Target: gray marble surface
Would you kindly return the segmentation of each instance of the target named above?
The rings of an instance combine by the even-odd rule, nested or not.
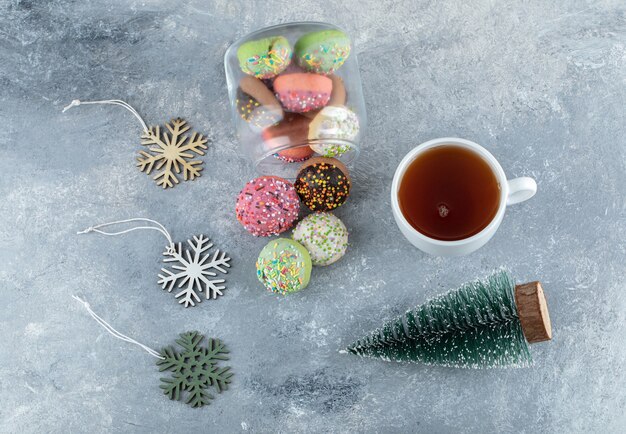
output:
[[[626,428],[626,128],[626,11],[623,1],[345,1],[334,4],[315,1],[72,1],[0,0],[0,421],[1,432],[529,432],[623,432]],[[310,287],[285,299],[265,292],[256,280],[253,262],[266,240],[250,237],[234,219],[234,197],[254,170],[240,157],[229,116],[222,57],[229,43],[249,31],[271,24],[308,19],[334,22],[352,33],[359,58],[370,125],[355,170],[357,182],[349,202],[337,212],[352,232],[347,256],[334,266],[315,270]],[[474,371],[387,363],[340,354],[338,350],[394,314],[500,266],[510,267],[518,281],[541,279],[548,294],[555,339],[531,348],[537,364],[531,369]],[[500,230],[487,246],[467,257],[448,259],[425,256],[407,243],[393,224],[388,195],[394,167],[408,150],[427,139],[450,135],[466,137],[484,145],[500,160],[508,176],[534,176],[540,188],[535,199],[509,209]],[[76,236],[75,231],[101,221],[147,215],[167,225],[176,240],[205,232],[234,257],[228,292],[222,299],[185,311],[155,285],[164,241],[158,234],[135,233],[122,237]],[[125,333],[157,348],[171,343],[180,331],[196,329],[225,340],[232,351],[231,365],[236,374],[232,388],[201,411],[161,396],[154,359],[140,350],[108,336],[70,296],[74,292],[87,298],[97,312]],[[113,98],[128,100],[153,124],[181,115],[212,139],[202,178],[164,193],[133,166],[140,130],[134,118],[119,108],[82,107],[62,115],[61,108],[72,99]]]

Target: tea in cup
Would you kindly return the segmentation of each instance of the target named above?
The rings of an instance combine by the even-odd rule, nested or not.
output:
[[[421,144],[406,155],[397,168],[392,185],[391,199],[394,218],[404,236],[415,246],[429,254],[444,256],[457,256],[470,253],[481,247],[494,235],[502,220],[506,206],[527,200],[536,193],[537,185],[532,178],[524,177],[507,180],[503,170],[498,162],[486,149],[471,141],[457,138],[440,138]]]

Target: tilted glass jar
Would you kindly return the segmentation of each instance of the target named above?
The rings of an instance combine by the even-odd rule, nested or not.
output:
[[[303,161],[315,156],[334,157],[348,165],[359,156],[359,143],[366,126],[366,116],[357,59],[353,44],[348,35],[337,27],[326,23],[310,22],[299,22],[273,26],[253,32],[233,43],[226,52],[224,62],[232,115],[242,154],[252,161],[258,171],[263,174],[294,178]]]

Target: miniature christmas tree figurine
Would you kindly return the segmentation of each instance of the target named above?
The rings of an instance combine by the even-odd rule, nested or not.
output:
[[[399,318],[386,323],[366,337],[355,342],[348,348],[348,352],[362,356],[388,360],[467,368],[484,368],[514,366],[519,367],[531,365],[532,361],[528,344],[551,339],[551,326],[543,290],[539,281],[516,286],[508,271],[499,270],[482,281],[469,282],[459,288],[439,296],[407,312]]]

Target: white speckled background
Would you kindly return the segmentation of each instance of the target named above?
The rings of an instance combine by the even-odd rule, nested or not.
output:
[[[5,432],[394,432],[623,432],[626,428],[626,199],[626,7],[623,1],[345,1],[334,4],[316,1],[70,1],[0,0],[0,431]],[[263,291],[254,274],[256,254],[267,240],[251,238],[234,220],[234,196],[254,172],[239,156],[228,111],[222,56],[231,41],[260,26],[305,19],[330,21],[350,31],[359,57],[370,126],[355,171],[356,184],[349,202],[337,212],[351,231],[351,248],[340,264],[315,271],[311,286],[297,295],[282,299]],[[392,364],[338,354],[339,349],[408,307],[503,265],[509,267],[519,281],[542,279],[551,309],[554,341],[533,346],[534,369],[477,371]],[[427,139],[449,135],[463,136],[484,145],[499,159],[508,176],[535,176],[540,190],[532,201],[510,208],[498,233],[484,249],[461,259],[428,258],[405,242],[391,219],[388,194],[394,167],[408,150]],[[234,384],[208,407],[196,410],[160,395],[158,372],[150,355],[108,336],[70,296],[73,292],[86,296],[96,311],[125,333],[157,348],[171,343],[178,333],[192,328],[223,339],[231,349]],[[177,241],[204,232],[234,257],[228,292],[223,298],[185,311],[155,285],[164,241],[158,234],[134,233],[124,237],[76,236],[75,231],[100,221],[146,215],[164,223]],[[61,108],[73,98],[96,99],[115,97],[129,101],[153,124],[181,115],[212,140],[201,179],[163,192],[134,167],[140,129],[131,115],[117,108],[81,107],[62,115]]]

